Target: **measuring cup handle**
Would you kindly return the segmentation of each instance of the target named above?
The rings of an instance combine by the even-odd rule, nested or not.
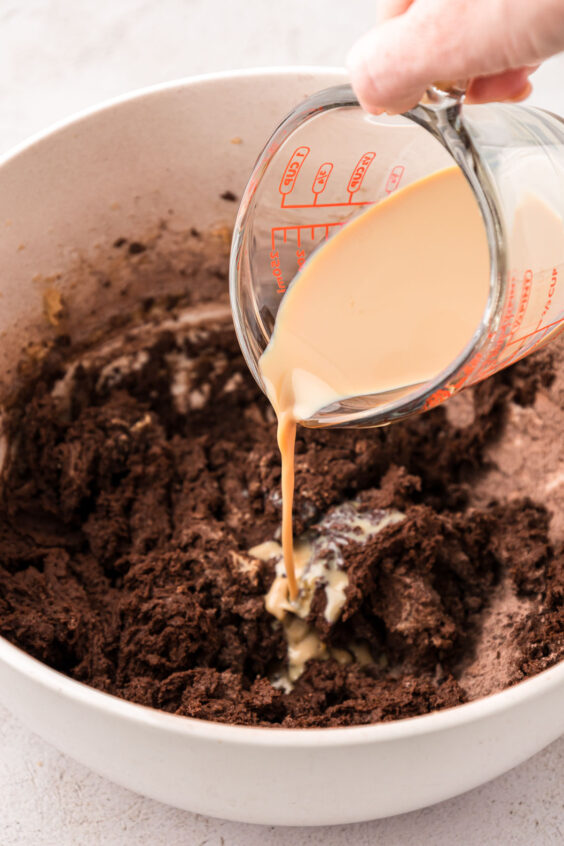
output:
[[[460,104],[466,93],[467,80],[460,80],[458,81],[438,81],[433,83],[426,91],[421,101],[421,105],[428,106],[433,106],[443,108],[455,105]]]

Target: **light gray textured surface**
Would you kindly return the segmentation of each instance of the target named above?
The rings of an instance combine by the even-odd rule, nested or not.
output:
[[[231,68],[279,64],[342,64],[349,43],[371,23],[375,0],[350,0],[342,5],[321,0],[280,0],[277,4],[256,0],[4,0],[0,4],[0,152],[60,118],[130,89],[191,74]],[[392,846],[461,846],[564,843],[564,738],[509,774],[466,795],[426,810],[387,820],[330,829],[281,829],[252,827],[205,818],[166,807],[118,788],[59,753],[26,730],[16,718],[0,708],[0,846],[93,846],[97,844],[144,844],[174,846],[257,846],[311,844],[363,846],[376,843]],[[536,73],[534,103],[564,114],[564,57],[558,57]]]
[[[312,829],[259,827],[214,820],[165,806],[113,785],[58,752],[22,727],[18,720],[0,708],[0,843],[4,846],[80,846],[131,844],[149,844],[155,846],[289,846],[370,846],[527,846],[564,843],[564,737],[528,762],[490,784],[437,806],[407,815],[355,825]]]

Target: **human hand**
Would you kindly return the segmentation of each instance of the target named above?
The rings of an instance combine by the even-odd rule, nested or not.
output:
[[[378,0],[378,24],[359,40],[349,53],[348,62],[353,87],[362,106],[371,113],[401,113],[418,103],[426,90],[435,80],[464,80],[466,87],[466,102],[478,103],[499,100],[521,101],[532,91],[529,77],[541,61],[564,49],[564,0]]]

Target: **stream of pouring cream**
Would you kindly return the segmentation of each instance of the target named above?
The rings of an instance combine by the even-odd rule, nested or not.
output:
[[[479,325],[487,303],[490,277],[490,257],[485,227],[475,198],[459,167],[453,166],[425,177],[381,201],[346,225],[309,259],[291,283],[278,311],[272,336],[260,360],[260,372],[278,420],[278,440],[282,461],[282,543],[290,600],[296,600],[299,588],[294,569],[292,519],[294,483],[294,451],[297,423],[306,421],[321,409],[345,398],[380,393],[424,383],[437,376],[465,347]]]

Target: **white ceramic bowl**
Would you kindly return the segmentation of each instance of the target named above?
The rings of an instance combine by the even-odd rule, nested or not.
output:
[[[62,676],[0,638],[0,699],[34,731],[95,771],[131,789],[182,808],[239,821],[301,825],[345,823],[400,813],[438,802],[487,781],[526,759],[564,732],[564,663],[501,693],[453,709],[393,723],[341,729],[295,730],[235,727],[178,717],[122,701]],[[0,163],[0,266],[3,270],[0,321],[0,389],[8,389],[24,342],[39,340],[47,331],[43,315],[45,283],[61,288],[77,323],[88,320],[92,304],[101,300],[94,276],[77,286],[75,267],[99,260],[119,236],[134,237],[155,228],[164,217],[179,229],[232,223],[237,206],[219,199],[225,188],[241,193],[258,152],[279,119],[302,98],[343,78],[339,70],[303,68],[220,74],[154,88],[118,100],[57,127],[6,156]],[[109,308],[116,304],[119,294],[109,289],[103,291]]]

